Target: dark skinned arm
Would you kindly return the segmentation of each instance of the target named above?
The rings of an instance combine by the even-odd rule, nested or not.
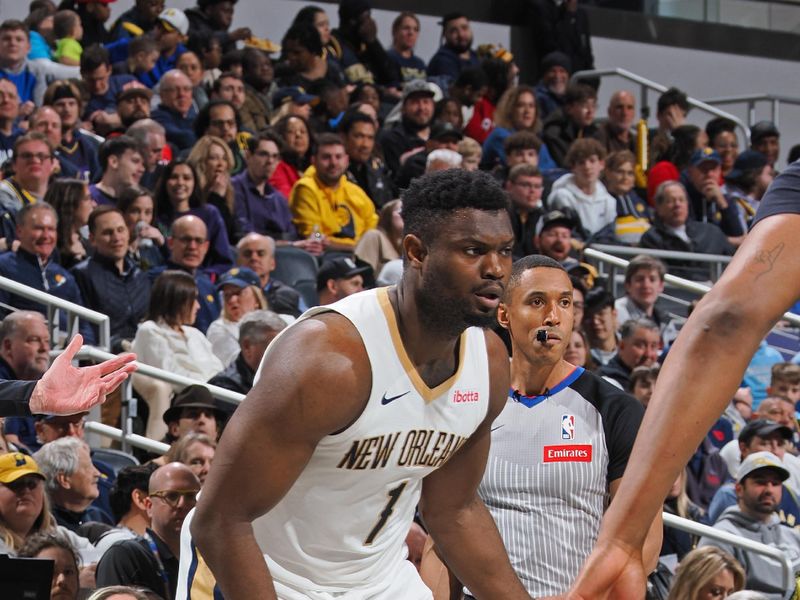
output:
[[[743,373],[760,342],[783,313],[800,295],[800,263],[797,259],[800,248],[800,214],[782,214],[765,218],[753,228],[716,285],[701,301],[682,330],[662,368],[620,487],[605,516],[598,541],[570,595],[569,599],[624,600],[642,597],[646,575],[642,568],[642,547],[653,518],[660,509],[667,492],[692,453],[738,389]]]
[[[214,467],[204,487],[191,528],[193,538],[216,578],[226,600],[255,599],[277,600],[271,577],[253,533],[251,522],[274,507],[292,486],[310,459],[318,442],[328,434],[343,429],[357,418],[368,400],[371,383],[370,364],[360,337],[348,320],[340,315],[329,313],[309,319],[275,341],[269,351],[259,381],[236,412],[223,435],[215,457]],[[331,402],[330,389],[337,389],[336,402]]]
[[[504,545],[492,517],[477,494],[477,488],[482,478],[489,451],[491,425],[506,403],[509,388],[508,359],[504,345],[494,333],[488,331],[486,335],[489,354],[490,384],[490,406],[487,416],[466,444],[441,468],[424,478],[420,506],[421,514],[442,558],[460,581],[466,585],[478,600],[502,598],[506,600],[531,599],[511,567]]]

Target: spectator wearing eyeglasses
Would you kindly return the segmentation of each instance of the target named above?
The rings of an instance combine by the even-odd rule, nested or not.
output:
[[[159,88],[161,102],[156,109],[152,111],[151,118],[162,125],[166,131],[167,141],[175,146],[180,150],[188,149],[194,144],[197,138],[194,131],[193,125],[196,114],[193,104],[193,87],[186,74],[174,68],[163,75]]]
[[[0,206],[11,215],[13,224],[13,216],[25,205],[32,204],[43,199],[47,190],[49,178],[53,171],[53,148],[47,137],[43,134],[38,132],[32,132],[19,137],[14,144],[12,164],[14,175],[0,182]],[[3,251],[8,248],[0,247]]]
[[[508,178],[505,184],[505,189],[508,194],[510,201],[508,209],[515,235],[515,241],[512,255],[517,259],[537,252],[534,240],[536,227],[542,215],[543,176],[536,166],[528,164],[519,164],[510,169]]]
[[[297,317],[307,308],[299,293],[290,286],[270,275],[276,268],[275,250],[276,242],[270,237],[255,233],[251,233],[242,238],[237,245],[237,258],[239,266],[245,266],[252,270],[259,276],[262,289],[267,300],[268,305],[272,311]]]
[[[201,268],[209,246],[206,224],[199,218],[193,215],[187,215],[178,218],[173,222],[170,234],[167,240],[167,245],[170,251],[170,256],[166,264],[152,268],[147,272],[152,281],[167,269],[176,269],[189,273],[194,278],[198,293],[197,299],[200,305],[193,326],[205,333],[211,323],[219,316],[221,308],[216,293],[214,285],[209,277]]]
[[[249,233],[254,232],[285,240],[290,240],[296,238],[296,231],[287,199],[270,185],[268,181],[280,160],[279,141],[275,134],[263,133],[250,137],[247,142],[246,169],[232,178],[235,198],[234,209],[241,230]]]
[[[174,598],[176,594],[180,547],[180,533],[183,522],[190,510],[195,506],[197,493],[200,489],[200,482],[188,467],[180,463],[170,463],[156,470],[150,478],[147,511],[152,523],[143,536],[117,543],[108,550],[98,564],[96,576],[97,586],[122,585],[141,586],[153,591],[164,598]]]

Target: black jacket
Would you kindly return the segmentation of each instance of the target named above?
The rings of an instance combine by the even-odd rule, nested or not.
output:
[[[708,254],[733,255],[735,250],[721,230],[716,225],[690,220],[686,222],[686,232],[691,243],[686,242],[667,228],[660,219],[656,218],[652,227],[641,236],[640,247],[665,250]],[[696,263],[688,261],[666,260],[670,273],[674,275],[696,280],[709,280],[709,267],[704,263]]]
[[[595,137],[598,129],[594,124],[584,127],[579,127],[560,110],[550,115],[544,124],[542,138],[553,160],[561,167],[567,168],[565,160],[568,151],[572,143],[579,138]]]
[[[390,129],[386,130],[380,135],[378,140],[382,150],[386,166],[396,183],[401,168],[400,159],[402,155],[413,149],[426,146],[426,141],[419,137],[416,131],[409,128],[402,122],[396,124]]]
[[[398,197],[398,191],[390,177],[387,168],[379,158],[372,158],[364,164],[351,161],[347,173],[348,179],[360,186],[373,202],[377,211],[388,202]]]
[[[267,300],[269,308],[274,312],[281,314],[287,314],[295,317],[299,317],[302,311],[300,309],[300,294],[292,287],[274,278],[270,278],[269,283],[262,289]]]
[[[134,339],[138,325],[148,308],[151,284],[147,276],[129,257],[125,257],[124,272],[120,273],[110,258],[96,254],[76,265],[71,271],[87,307],[106,314],[110,317],[112,347],[118,346],[117,342],[126,339]]]
[[[630,392],[630,376],[632,369],[627,366],[620,358],[618,352],[610,360],[607,364],[602,366],[599,370],[600,375],[614,380],[620,384],[626,392]]]
[[[148,528],[147,533],[153,539],[168,579],[169,591],[165,590],[165,583],[160,574],[158,562],[150,548],[148,541],[142,537],[122,541],[115,544],[105,553],[97,565],[96,578],[97,588],[115,585],[142,586],[154,592],[163,598],[174,598],[177,590],[179,560],[153,531]]]
[[[222,371],[210,379],[208,383],[214,385],[242,394],[247,394],[253,386],[255,372],[246,363],[241,353]],[[215,400],[215,405],[222,410],[229,416],[234,412],[236,405],[230,402],[219,400]]]

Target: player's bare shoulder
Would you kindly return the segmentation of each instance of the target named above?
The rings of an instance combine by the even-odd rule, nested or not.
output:
[[[356,328],[346,317],[334,312],[324,312],[304,319],[293,325],[272,343],[265,355],[255,385],[240,408],[246,411],[255,411],[267,418],[276,411],[283,414],[294,413],[310,424],[309,417],[313,417],[325,434],[337,431],[354,421],[368,400],[371,387],[371,368],[364,344]]]

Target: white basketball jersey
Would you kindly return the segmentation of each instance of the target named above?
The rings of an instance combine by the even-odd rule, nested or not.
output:
[[[484,331],[470,327],[460,338],[457,373],[435,388],[430,390],[415,370],[403,346],[386,288],[356,294],[332,305],[307,311],[300,320],[331,310],[348,318],[360,333],[372,368],[372,387],[369,399],[360,417],[343,432],[322,439],[305,469],[281,502],[253,525],[278,589],[283,586],[302,593],[338,594],[353,590],[378,590],[392,580],[391,574],[402,567],[406,554],[404,542],[420,496],[422,479],[453,456],[486,417],[489,404],[489,370]],[[368,594],[370,598],[388,597],[380,592]],[[336,390],[331,388],[331,402],[336,402]]]

